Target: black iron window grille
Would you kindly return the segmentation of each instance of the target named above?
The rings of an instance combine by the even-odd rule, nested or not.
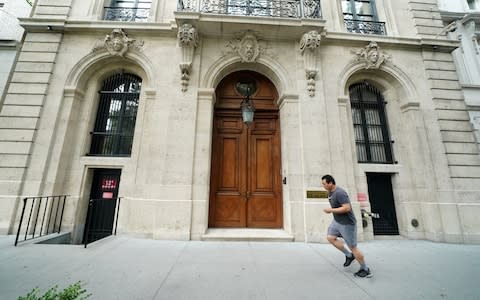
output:
[[[113,0],[110,6],[104,7],[104,20],[118,21],[129,22],[147,22],[149,16],[151,4],[151,0]]]
[[[101,92],[97,114],[93,132],[91,132],[92,138],[91,146],[89,155],[104,156],[129,156],[131,151],[141,86],[141,79],[133,74],[117,74],[105,80]]]
[[[178,5],[178,11],[197,11],[198,9],[203,13],[207,13],[227,15],[250,16],[280,17],[285,18],[314,18],[318,19],[322,17],[321,12],[320,0],[179,0]]]
[[[348,32],[365,34],[369,34],[386,35],[385,22],[367,21],[350,20],[344,19],[344,23]]]
[[[344,23],[347,31],[349,32],[365,34],[371,34],[386,35],[385,22],[379,22],[374,0],[342,0],[342,8],[344,19]]]
[[[391,146],[391,141],[389,135],[385,110],[385,102],[379,90],[367,82],[352,85],[349,90],[350,94],[351,107],[358,162],[361,163],[394,163]]]

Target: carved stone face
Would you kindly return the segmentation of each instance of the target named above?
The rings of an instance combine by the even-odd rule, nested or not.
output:
[[[372,63],[376,63],[377,62],[379,58],[379,54],[377,50],[375,49],[371,49],[368,53],[368,58]]]
[[[251,36],[245,36],[240,43],[239,47],[238,52],[244,62],[249,62],[255,61],[259,53],[259,47],[255,37]]]
[[[115,51],[120,51],[123,47],[124,46],[123,41],[120,37],[117,36],[113,38],[112,43],[112,49]]]
[[[196,47],[198,40],[198,36],[195,28],[190,24],[184,24],[179,30],[178,34],[178,38],[180,45],[185,46],[191,46]]]
[[[247,40],[245,43],[244,48],[245,46],[245,53],[246,57],[250,60],[252,59],[255,53],[254,46],[252,42],[253,41]]]

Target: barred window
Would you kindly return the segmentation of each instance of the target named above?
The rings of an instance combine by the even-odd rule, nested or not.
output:
[[[352,115],[358,160],[359,163],[393,163],[393,159],[391,147],[391,142],[388,131],[385,110],[385,102],[380,92],[373,86],[366,82],[352,85],[349,90],[352,111]]]
[[[341,2],[345,25],[348,32],[360,33],[365,34],[375,34],[384,35],[386,34],[385,23],[383,22],[379,22],[374,0],[342,0]]]
[[[131,74],[117,74],[104,81],[102,89],[100,92],[100,98],[93,132],[91,133],[92,139],[90,151],[89,155],[104,156],[130,156],[132,145],[140,92],[141,86],[141,79],[135,75]]]
[[[342,0],[342,9],[345,19],[359,20],[366,21],[377,21],[377,17],[373,0]]]

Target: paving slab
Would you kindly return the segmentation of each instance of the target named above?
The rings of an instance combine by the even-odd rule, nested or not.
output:
[[[80,280],[91,295],[90,299],[156,299],[224,299],[228,300],[339,299],[465,299],[480,300],[480,245],[446,244],[420,240],[377,240],[359,243],[374,274],[374,278],[357,278],[352,275],[359,267],[356,261],[348,268],[343,267],[344,255],[329,244],[293,242],[163,241],[133,238],[125,236],[113,236],[89,245],[86,249],[81,245],[29,244],[13,247],[14,236],[0,236],[0,299],[16,299],[38,286],[42,292],[57,284],[61,289]]]

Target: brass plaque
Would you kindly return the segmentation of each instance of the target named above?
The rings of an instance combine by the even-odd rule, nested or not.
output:
[[[307,198],[328,198],[328,192],[326,191],[307,191]]]

